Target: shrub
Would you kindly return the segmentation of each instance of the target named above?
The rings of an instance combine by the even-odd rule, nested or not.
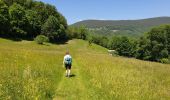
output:
[[[49,41],[48,37],[47,37],[43,35],[38,35],[35,39],[36,43],[41,44],[45,43],[43,42],[48,42]]]
[[[117,57],[119,56],[117,51],[113,52],[111,52],[111,54],[112,56]]]
[[[169,59],[165,58],[162,58],[160,61],[161,63],[168,64],[170,63]]]

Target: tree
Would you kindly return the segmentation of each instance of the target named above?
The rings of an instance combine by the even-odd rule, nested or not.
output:
[[[116,36],[114,36],[111,38],[110,39],[108,43],[108,48],[114,50],[116,50],[116,46],[120,40],[120,37]]]
[[[80,26],[82,27],[79,27],[79,33],[80,31],[79,35],[79,38],[85,40],[87,39],[88,31],[84,26]]]
[[[101,44],[101,40],[102,36],[98,35],[92,35],[91,39],[93,39],[91,41],[96,44],[100,45]]]
[[[37,12],[32,10],[27,10],[26,13],[26,17],[28,21],[27,30],[27,37],[32,38],[32,39],[41,33],[41,23],[37,16]]]
[[[42,34],[48,37],[49,37],[50,41],[51,41],[55,42],[60,40],[63,39],[64,39],[65,35],[65,29],[63,25],[61,24],[60,23],[56,17],[52,16],[50,16],[42,27]]]
[[[116,47],[116,51],[117,51],[119,55],[124,56],[132,57],[133,56],[132,51],[133,53],[133,45],[129,40],[127,37],[122,37],[121,37],[119,42],[118,40],[118,43],[114,46]]]
[[[8,10],[8,6],[1,0],[0,1],[0,35],[3,35],[4,36],[5,34],[6,36],[9,31],[9,19]]]
[[[116,50],[119,55],[124,56],[130,57],[134,57],[136,50],[136,44],[135,40],[130,40],[129,38],[125,37],[126,36],[120,37],[115,36],[113,37],[112,38],[108,44],[108,47],[111,49]]]
[[[10,20],[10,22],[12,27],[11,31],[11,35],[15,37],[16,38],[23,38],[25,37],[27,33],[26,31],[26,27],[28,23],[27,19],[26,18],[24,8],[18,4],[14,3],[11,7],[10,5],[9,12],[11,22]]]
[[[165,57],[165,51],[166,53],[166,58],[168,58],[167,53],[169,52],[166,50],[170,49],[168,47],[169,44],[168,41],[169,43],[168,38],[168,34],[170,34],[170,25],[161,25],[163,26],[156,27],[150,30],[152,31],[148,32],[148,36],[146,37],[150,40],[151,46],[150,44],[151,48],[151,58],[152,56],[151,60],[156,61],[161,61],[159,60]]]
[[[63,15],[59,13],[60,16],[59,17],[60,24],[62,24],[66,30],[68,27],[67,21]]]
[[[85,39],[86,37],[85,33],[86,35],[85,31],[87,31],[82,27],[75,27],[69,26],[71,27],[67,28],[67,32],[66,32],[68,37],[71,38],[83,39],[81,38]]]
[[[24,6],[24,5],[27,0],[4,0],[5,3],[9,6],[13,5],[15,3],[19,4],[23,6]]]
[[[107,37],[106,36],[102,36],[100,40],[100,45],[107,48],[108,44],[108,40],[109,41]]]
[[[48,15],[48,13],[46,9],[46,5],[42,2],[37,1],[35,2],[34,3],[32,7],[32,11],[33,10],[37,12],[37,16],[40,21],[41,21],[41,25],[43,25],[46,21],[50,15]]]
[[[65,39],[66,35],[67,25],[68,27],[67,22],[63,15],[59,13],[55,7],[49,4],[46,4],[40,1],[30,0],[0,0],[0,25],[1,23],[0,30],[0,36],[9,36],[9,38],[22,39],[33,39],[38,35],[42,33],[49,36],[51,41],[57,41]],[[52,17],[53,15],[53,19]]]
[[[13,0],[3,0],[5,2],[5,4],[7,4],[8,6],[11,6],[13,4]],[[2,1],[2,0],[1,0]]]
[[[136,44],[138,44],[137,47],[136,52],[137,50],[136,55],[135,57],[139,59],[147,60],[151,60],[151,56],[150,45],[150,41],[144,37],[141,37],[138,43]]]
[[[67,29],[67,25],[68,27],[67,22],[65,18],[62,14],[57,11],[56,7],[48,4],[46,4],[45,7],[45,11],[47,12],[48,16],[55,16],[58,20],[60,23],[61,24],[62,24],[65,29]]]
[[[168,59],[168,58],[170,51],[169,52],[170,48],[170,35],[169,37],[170,31],[170,25],[161,25],[163,26],[156,27],[152,29],[146,34],[145,39],[141,39],[138,46],[137,54],[137,58],[146,60],[159,61],[164,58]]]
[[[24,5],[27,9],[31,9],[34,3],[33,0],[26,0],[26,3],[25,1]]]

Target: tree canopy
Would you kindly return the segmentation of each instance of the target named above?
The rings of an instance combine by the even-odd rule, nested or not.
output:
[[[40,1],[28,0],[0,0],[0,25],[1,23],[0,30],[0,36],[5,36],[11,38],[30,39],[32,39],[33,40],[37,35],[44,34],[46,35],[50,33],[50,39],[54,41],[56,41],[64,39],[64,37],[66,33],[65,32],[67,29],[67,22],[63,15],[59,13],[55,7],[55,6],[48,4],[46,4]],[[54,25],[53,30],[50,30],[49,27],[53,27],[51,26]]]

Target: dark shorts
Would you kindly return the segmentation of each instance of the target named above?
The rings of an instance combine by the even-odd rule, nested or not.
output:
[[[71,66],[73,65],[69,64],[65,64],[65,68],[67,69],[71,69]]]

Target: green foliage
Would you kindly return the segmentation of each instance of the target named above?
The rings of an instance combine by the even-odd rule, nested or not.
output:
[[[96,34],[91,31],[81,31],[81,28],[75,27],[73,27],[69,28],[69,37],[75,37],[81,39],[85,39],[80,37],[82,36],[81,32],[88,34],[84,36],[86,36],[89,44],[90,45],[93,43],[97,44],[112,50],[116,50],[116,51],[120,56],[135,57],[139,59],[146,60],[161,62],[159,61],[163,58],[168,58],[170,53],[170,25],[164,25],[162,26],[153,28],[152,30],[147,33],[146,34],[146,35],[142,37],[137,41],[137,39],[132,38],[128,38],[124,36],[114,36],[111,38],[108,36],[107,36]]]
[[[170,50],[169,46],[170,42],[169,40],[170,36],[169,38],[170,30],[170,25],[161,25],[163,26],[156,27],[151,30],[151,31],[146,34],[146,37],[140,39],[137,51],[137,58],[146,60],[159,61],[164,58],[168,58],[169,56],[169,52],[170,54],[169,50]]]
[[[163,49],[165,50],[162,50],[160,54],[161,56],[161,58],[168,58],[169,57],[169,53],[167,49]]]
[[[27,30],[28,33],[27,36],[33,38],[38,35],[40,34],[41,30],[41,23],[37,16],[38,13],[35,11],[31,10],[27,10],[26,13],[26,17],[28,21]]]
[[[39,44],[43,44],[45,42],[49,42],[49,41],[48,37],[47,37],[43,35],[38,35],[35,39],[35,41]]]
[[[88,31],[84,26],[81,26],[80,29],[79,38],[85,40],[87,39]]]
[[[160,61],[161,63],[168,64],[170,63],[169,59],[165,58],[162,58]]]
[[[28,33],[25,31],[27,24],[27,19],[26,18],[24,8],[20,5],[15,3],[11,6],[10,6],[9,10],[9,14],[11,22],[10,20],[10,22],[12,27],[11,31],[12,30],[11,32],[12,36],[16,36],[20,38],[22,38]]]
[[[111,46],[110,45],[111,49],[115,50],[119,53],[118,54],[122,56],[133,57],[135,53],[136,47],[135,41],[133,40],[131,40],[126,37],[115,37],[112,39]]]
[[[37,16],[40,21],[41,21],[41,25],[43,25],[46,21],[50,15],[48,15],[48,10],[47,12],[46,5],[42,2],[35,2],[33,6],[32,5],[32,10],[36,11],[37,12]]]
[[[65,32],[67,28],[67,22],[63,15],[59,13],[55,7],[49,4],[46,4],[40,1],[28,0],[0,0],[0,25],[1,23],[0,30],[0,36],[7,36],[7,38],[28,39],[33,40],[37,35],[41,34],[41,30],[45,30],[41,28],[45,28],[47,24],[48,25],[50,16],[56,17],[55,18],[55,22],[53,19],[54,23],[52,24],[55,25],[54,29],[49,38],[53,41],[58,41],[62,40],[66,38],[66,36]],[[55,23],[56,21],[56,24],[54,24]]]
[[[59,40],[64,38],[65,36],[64,32],[65,30],[64,26],[61,24],[60,23],[56,17],[52,16],[50,16],[42,27],[42,34],[46,36],[51,40],[49,41],[59,41]]]
[[[149,43],[151,42],[144,37],[141,37],[138,43],[137,49],[136,52],[137,50],[136,54],[136,58],[146,60],[150,60],[151,58],[151,52],[148,50],[150,47]]]
[[[29,9],[31,9],[34,3],[34,1],[32,0],[27,0],[24,2],[24,6]]]
[[[10,26],[9,21],[8,10],[8,6],[1,0],[0,1],[0,37],[2,35],[6,35],[5,32],[8,33],[9,31],[9,24]]]
[[[125,37],[121,37],[113,36],[112,38],[108,38],[110,37],[94,34],[95,35],[90,34],[92,35],[88,35],[88,40],[89,44],[94,43],[102,46],[112,50],[116,50],[116,51],[118,55],[130,57],[134,57],[136,53],[136,49],[137,45],[136,40]]]
[[[91,33],[83,26],[79,26],[81,27],[70,27],[66,30],[68,31],[66,32],[68,37],[70,38],[74,38],[86,40],[88,39],[88,35]]]
[[[35,3],[34,1],[31,7],[31,10],[33,10],[37,12],[38,13],[37,16],[40,21],[41,21],[41,25],[43,25],[49,17],[49,16],[53,16],[57,18],[59,23],[63,25],[66,30],[67,26],[67,22],[63,15],[60,14],[55,7],[56,6],[53,6],[48,4],[42,3],[44,2],[39,2],[35,1]]]

